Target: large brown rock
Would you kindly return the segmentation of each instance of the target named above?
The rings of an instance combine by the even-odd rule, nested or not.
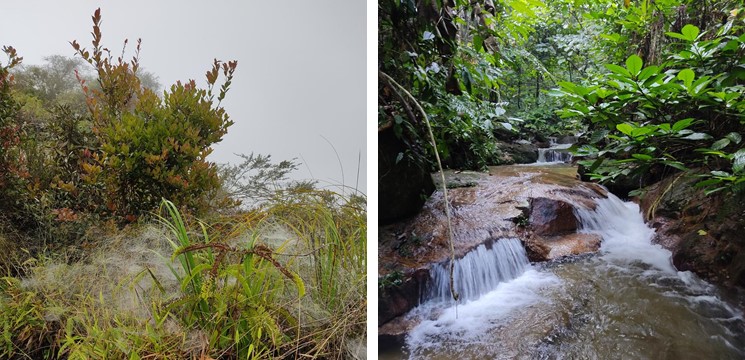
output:
[[[380,290],[378,306],[378,323],[383,324],[394,318],[404,314],[419,304],[420,291],[423,287],[429,276],[429,271],[425,269],[420,269],[409,274],[401,274],[402,278],[400,282],[396,284],[387,284]]]
[[[573,210],[573,206],[564,201],[542,197],[530,199],[530,214],[529,219],[530,227],[535,234],[542,235],[560,235],[577,231],[578,222]]]
[[[534,234],[525,240],[525,244],[528,256],[531,261],[547,261],[552,260],[566,256],[579,255],[598,251],[602,240],[601,236],[597,234],[575,233],[570,233],[565,235],[555,236],[542,236]]]

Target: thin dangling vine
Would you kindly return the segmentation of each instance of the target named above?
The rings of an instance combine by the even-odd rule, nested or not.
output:
[[[381,71],[379,71],[379,76],[385,79],[390,84],[398,88],[410,98],[424,118],[425,122],[434,151],[441,179],[442,189],[444,197],[444,204],[447,221],[449,245],[450,246],[451,258],[449,270],[450,290],[452,298],[456,301],[456,318],[457,316],[457,301],[460,295],[456,292],[454,284],[454,275],[455,255],[453,241],[453,233],[451,223],[451,218],[445,177],[444,172],[438,152],[435,138],[428,118],[424,110],[419,103],[407,90],[388,75]]]

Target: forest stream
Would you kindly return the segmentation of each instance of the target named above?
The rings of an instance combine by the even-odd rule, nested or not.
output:
[[[460,299],[456,306],[451,298],[447,261],[431,264],[427,284],[420,292],[420,304],[397,320],[409,324],[403,342],[380,350],[380,359],[515,359],[745,359],[745,323],[742,312],[728,292],[702,280],[692,273],[677,271],[671,262],[671,252],[653,243],[654,231],[644,223],[637,204],[623,201],[608,192],[607,197],[596,198],[594,207],[579,203],[573,204],[580,234],[598,234],[602,239],[599,250],[578,255],[564,256],[545,262],[530,262],[519,233],[504,231],[490,234],[494,239],[473,247],[456,261],[454,280]],[[563,165],[546,166],[516,166],[492,168],[488,181],[509,173],[525,180],[525,172],[542,174],[541,182],[545,182],[549,173],[557,179],[569,178],[573,168]],[[462,225],[456,219],[454,226]]]

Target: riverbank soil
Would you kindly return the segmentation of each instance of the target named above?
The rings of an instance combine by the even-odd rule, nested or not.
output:
[[[658,231],[654,241],[673,252],[673,262],[677,269],[683,271],[690,270],[711,282],[730,288],[745,288],[745,192],[735,193],[717,193],[706,196],[703,191],[694,187],[699,178],[675,175],[652,185],[639,201],[646,220]],[[745,300],[740,299],[740,305],[745,309]]]

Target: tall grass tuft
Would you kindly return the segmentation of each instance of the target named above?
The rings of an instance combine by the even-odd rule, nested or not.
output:
[[[292,359],[307,358],[344,359],[364,357],[365,320],[366,223],[364,197],[347,198],[331,192],[314,190],[302,192],[266,207],[223,218],[213,227],[182,214],[173,203],[164,200],[156,222],[159,227],[147,226],[102,240],[100,247],[82,260],[71,262],[45,258],[27,264],[29,276],[23,280],[10,276],[0,278],[0,359]]]
[[[296,264],[309,289],[310,299],[298,305],[298,316],[301,320],[299,333],[304,335],[295,339],[296,343],[295,350],[302,349],[308,354],[317,357],[340,359],[361,356],[354,350],[356,341],[364,341],[366,334],[366,216],[365,199],[356,195],[348,199],[336,193],[325,191],[312,191],[297,195],[295,201],[276,204],[268,210],[271,217],[291,230],[296,242],[296,252],[289,256],[301,256]]]

